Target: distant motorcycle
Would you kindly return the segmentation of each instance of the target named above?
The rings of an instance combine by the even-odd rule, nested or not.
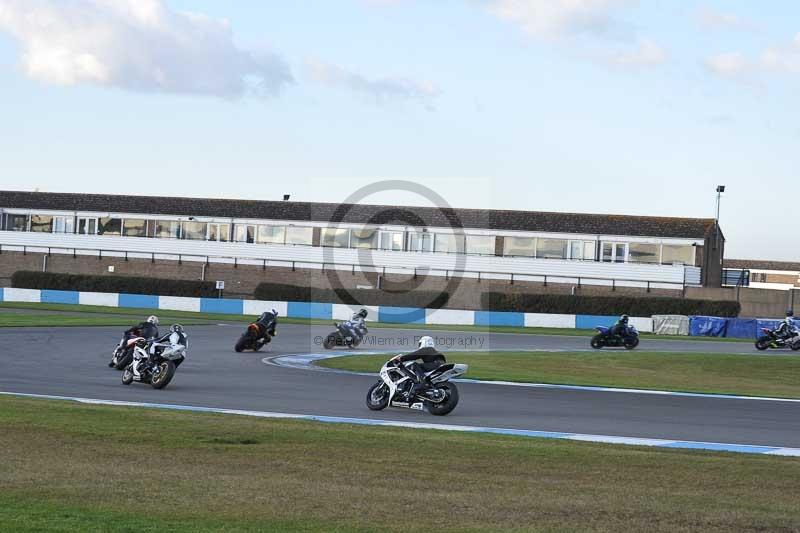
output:
[[[446,415],[453,411],[459,402],[459,393],[456,385],[448,380],[466,373],[469,365],[446,363],[426,374],[423,381],[425,387],[412,398],[408,398],[413,384],[408,374],[414,371],[399,368],[402,366],[409,367],[413,362],[404,363],[392,360],[385,363],[380,372],[380,380],[367,391],[366,404],[370,410],[382,410],[389,406],[417,410],[427,409],[430,414],[441,416]]]
[[[174,376],[177,367],[185,360],[187,346],[182,346],[176,350],[168,343],[155,343],[151,346],[146,339],[139,337],[134,340],[134,347],[133,360],[125,369],[122,376],[122,384],[129,385],[135,381],[149,384],[156,389],[163,389],[170,383]]]
[[[788,347],[795,351],[800,350],[800,334],[797,330],[792,332],[792,337],[786,338],[778,337],[774,330],[767,328],[762,328],[763,335],[758,338],[755,343],[755,346],[758,350],[763,351],[771,348],[774,349],[782,349]]]
[[[335,322],[336,331],[327,335],[323,341],[323,347],[326,349],[331,349],[337,346],[352,348],[357,347],[361,342],[368,332],[365,326],[353,331],[344,323]]]
[[[264,346],[269,343],[276,334],[277,319],[273,318],[266,324],[256,322],[249,324],[246,330],[237,341],[234,348],[237,353],[247,350],[259,351]]]
[[[624,347],[629,350],[636,348],[639,343],[639,333],[635,327],[628,325],[625,335],[610,335],[610,328],[601,326],[594,328],[599,332],[593,336],[590,343],[592,348],[596,349],[600,349],[604,347]]]

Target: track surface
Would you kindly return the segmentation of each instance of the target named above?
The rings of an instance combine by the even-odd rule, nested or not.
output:
[[[572,390],[543,389],[495,385],[460,383],[461,403],[451,415],[441,418],[413,411],[390,409],[375,414],[363,405],[366,391],[376,378],[278,367],[262,364],[263,356],[323,352],[313,340],[331,331],[328,327],[284,324],[272,345],[258,353],[234,354],[232,347],[244,325],[194,326],[187,329],[190,335],[189,357],[167,389],[159,391],[138,383],[127,387],[120,383],[121,373],[105,366],[120,335],[120,328],[0,328],[0,391],[71,396],[101,399],[161,403],[319,415],[594,434],[790,447],[800,447],[800,406],[790,403]],[[437,337],[440,344],[450,342],[454,349],[554,349],[579,350],[587,348],[588,337],[547,336],[373,329],[363,351],[387,350],[396,353],[408,351],[415,338],[426,333]],[[748,343],[644,340],[640,349],[651,351],[724,353],[753,353]],[[449,358],[457,363],[457,354]]]

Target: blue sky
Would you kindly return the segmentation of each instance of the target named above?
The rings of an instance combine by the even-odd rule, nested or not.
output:
[[[305,2],[178,0],[0,0],[0,174],[3,188],[271,199],[288,192],[296,200],[341,201],[362,186],[385,179],[408,179],[430,186],[453,206],[704,217],[713,215],[716,184],[729,186],[722,205],[722,223],[729,240],[728,257],[800,260],[800,250],[792,243],[794,206],[800,193],[800,115],[796,104],[800,77],[800,4],[793,2],[610,0],[322,0]],[[427,204],[427,200],[398,190],[368,198],[373,202]]]

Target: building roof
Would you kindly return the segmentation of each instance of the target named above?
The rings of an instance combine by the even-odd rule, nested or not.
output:
[[[800,262],[771,261],[765,260],[751,260],[729,259],[725,259],[724,267],[728,269],[764,270],[777,271],[800,272]]]
[[[94,194],[0,191],[0,207],[30,209],[125,213],[140,214],[324,222],[341,222],[357,224],[396,224],[417,227],[445,227],[515,231],[639,236],[650,237],[703,239],[714,227],[714,219],[657,217],[502,210],[490,210],[348,204],[169,197],[130,196]]]

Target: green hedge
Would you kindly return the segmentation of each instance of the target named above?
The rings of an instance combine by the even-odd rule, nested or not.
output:
[[[637,297],[621,296],[617,297],[595,296],[578,296],[555,294],[515,294],[489,292],[481,294],[482,309],[492,311],[509,311],[535,313],[598,315],[625,315],[646,317],[669,314],[680,315],[697,315],[727,317],[737,317],[741,310],[740,302],[699,300],[663,297]]]
[[[322,289],[275,283],[260,283],[255,290],[255,298],[261,300],[333,303],[340,303],[352,305],[378,305],[400,307],[416,307],[439,308],[444,306],[449,299],[449,293],[429,291],[388,292],[378,289]]]
[[[84,275],[26,271],[17,271],[12,275],[11,280],[12,287],[18,288],[120,293],[171,296],[198,297],[217,297],[218,293],[215,288],[215,283],[208,281],[180,280],[138,277],[102,275]]]

